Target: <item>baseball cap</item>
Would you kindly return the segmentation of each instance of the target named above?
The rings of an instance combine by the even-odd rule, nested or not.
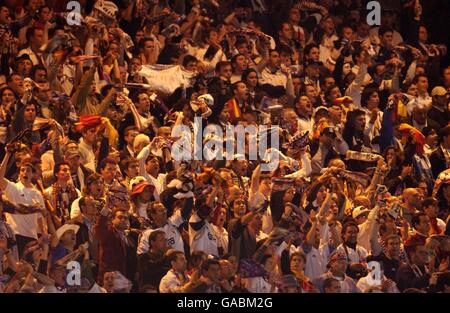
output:
[[[447,90],[443,87],[441,86],[437,86],[432,89],[431,96],[443,96],[447,94]]]
[[[361,215],[367,213],[368,213],[371,211],[362,206],[357,206],[359,207],[354,208],[352,213],[352,217],[355,219]]]

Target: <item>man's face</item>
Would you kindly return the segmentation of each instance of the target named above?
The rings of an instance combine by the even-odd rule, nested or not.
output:
[[[34,174],[32,168],[29,166],[25,165],[20,167],[19,177],[22,183],[30,183],[32,179]]]
[[[386,247],[387,253],[391,258],[398,258],[398,257],[400,253],[400,241],[397,237],[396,239],[392,239],[388,240]]]
[[[187,262],[185,257],[184,254],[178,253],[177,256],[176,261],[173,262],[172,265],[175,270],[176,271],[180,273],[184,273],[185,269],[186,271],[186,266]]]
[[[101,174],[104,180],[106,181],[110,181],[114,179],[116,174],[116,168],[115,164],[109,163],[101,170]]]
[[[137,58],[133,58],[130,62],[130,73],[135,73],[139,71],[140,71],[141,67],[142,67],[142,63],[141,59]]]
[[[291,28],[290,24],[284,23],[280,31],[279,32],[280,37],[284,39],[285,40],[292,40],[293,36],[292,28]]]
[[[292,8],[290,11],[289,18],[291,22],[295,23],[299,23],[300,21],[301,15],[300,17],[300,12],[298,8]]]
[[[104,275],[103,282],[103,286],[108,292],[112,292],[112,291],[114,287],[114,272],[106,272]]]
[[[421,266],[427,264],[429,260],[429,254],[427,248],[424,246],[418,246],[413,256],[414,264]]]
[[[220,274],[222,279],[229,279],[233,277],[234,275],[232,271],[231,265],[229,261],[225,260],[221,260],[220,263]]]
[[[358,230],[359,229],[355,226],[351,226],[347,227],[343,235],[343,237],[344,241],[349,243],[351,244],[355,244],[357,240]]]
[[[241,217],[245,215],[246,211],[246,204],[244,199],[242,198],[237,198],[233,203],[233,211],[235,216],[240,218]]]
[[[84,141],[89,144],[92,145],[95,141],[97,134],[97,129],[95,128],[91,128],[86,130],[82,133]]]
[[[406,199],[406,203],[410,206],[417,208],[419,206],[420,202],[420,195],[418,191],[414,189],[407,195]]]
[[[235,161],[235,168],[238,173],[236,174],[243,176],[244,176],[248,168],[248,162],[245,160],[239,160]]]
[[[247,58],[243,55],[241,55],[237,57],[235,61],[235,66],[238,71],[244,71],[247,67]]]
[[[42,83],[37,95],[37,98],[42,101],[45,102],[49,101],[49,100],[51,96],[51,91],[49,83]]]
[[[153,205],[153,211],[151,214],[152,219],[154,220],[157,225],[164,225],[167,220],[167,210],[162,204],[158,203],[157,203]]]
[[[145,113],[149,111],[150,109],[150,100],[148,95],[143,93],[138,96],[138,108],[140,111]]]
[[[418,231],[423,234],[428,235],[430,228],[430,220],[428,216],[424,215],[422,216],[420,216],[420,222],[417,224],[415,226]]]
[[[336,87],[332,89],[330,93],[330,100],[333,101],[340,97],[341,97],[341,93],[339,88],[337,87]],[[325,88],[329,88],[330,86],[334,85],[334,79],[330,77],[325,80]]]
[[[246,57],[248,57],[251,50],[251,48],[248,43],[244,42],[240,44],[237,47],[238,52]]]
[[[423,125],[426,123],[427,117],[427,109],[425,108],[421,108],[417,107],[413,109],[412,116],[413,120],[417,122],[418,124]]]
[[[197,66],[198,62],[196,61],[191,61],[189,62],[188,62],[186,66],[186,70],[193,72],[197,71]]]
[[[131,130],[129,131],[128,131],[125,137],[125,141],[126,141],[128,145],[133,146],[133,144],[135,137],[140,133],[136,130]]]
[[[428,33],[425,27],[421,26],[419,28],[419,41],[423,43],[427,42],[428,38]]]
[[[154,174],[156,175],[159,171],[159,162],[157,158],[153,158],[146,162],[146,169],[147,173]]]
[[[408,89],[407,92],[407,94],[412,96],[417,97],[418,95],[418,89],[416,84],[411,84]]]
[[[45,70],[41,69],[40,69],[35,72],[33,80],[34,79],[37,83],[44,82],[47,80],[47,75]],[[49,89],[48,87],[47,89]]]
[[[339,281],[333,281],[329,287],[324,289],[325,293],[341,293],[341,285]]]
[[[310,99],[306,96],[301,96],[297,104],[297,108],[298,112],[306,115],[309,116],[312,114],[312,107]]]
[[[153,242],[152,240],[151,243],[151,248],[154,250],[158,251],[162,251],[166,248],[167,244],[167,240],[165,234],[158,234]]]
[[[129,178],[132,178],[137,176],[139,172],[139,166],[138,162],[130,162],[127,168],[127,169],[126,173]]]
[[[220,68],[219,76],[225,78],[226,80],[230,80],[232,75],[232,66],[230,65],[225,65]]]
[[[204,274],[207,278],[214,282],[218,282],[220,278],[220,266],[216,264],[211,264],[208,269]]]
[[[8,23],[12,20],[11,19],[9,15],[9,9],[5,6],[1,6],[0,11],[0,23],[3,24],[10,24]]]
[[[438,205],[432,204],[428,206],[424,209],[425,215],[426,213],[429,218],[436,218],[438,214],[439,210],[437,206]]]
[[[281,61],[279,53],[276,51],[272,51],[270,54],[269,62],[272,67],[279,67],[281,63]]]
[[[308,52],[307,59],[310,60],[318,62],[319,61],[320,51],[318,48],[314,47]]]
[[[343,275],[345,272],[347,268],[347,262],[344,260],[338,260],[336,261],[335,261],[330,264],[330,268],[333,273],[339,275]]]
[[[84,214],[88,216],[93,216],[97,214],[97,208],[96,203],[94,199],[90,197],[86,198],[85,204],[82,209]]]
[[[13,75],[11,81],[8,85],[12,89],[18,94],[21,95],[24,93],[23,82],[23,78],[19,75]]]
[[[153,54],[154,52],[155,54],[156,45],[154,41],[153,40],[149,40],[144,43],[144,54],[148,56]]]
[[[68,165],[62,164],[64,165],[61,165],[59,170],[56,176],[57,176],[58,181],[60,181],[67,182],[70,178],[70,169],[69,165]]]
[[[422,92],[424,92],[428,90],[428,78],[424,77],[420,77],[418,80],[417,85],[418,90]]]
[[[300,90],[302,82],[301,83],[301,78],[298,77],[294,77],[292,80],[292,81],[294,88],[294,92],[297,96],[299,94],[299,90]]]
[[[235,92],[235,96],[237,99],[244,100],[248,97],[248,91],[247,86],[243,83],[238,83],[234,91]]]
[[[366,117],[364,115],[360,115],[356,118],[355,123],[355,129],[358,131],[362,131],[365,129],[366,121]]]
[[[211,31],[209,34],[209,39],[208,37],[209,44],[213,44],[218,45],[220,43],[219,40],[219,34],[215,31]]]
[[[343,38],[344,38],[350,41],[351,42],[353,41],[354,37],[354,33],[352,29],[348,27],[347,27],[343,29]]]
[[[334,123],[341,123],[342,120],[342,116],[343,112],[341,106],[335,105],[329,108],[330,118]]]
[[[303,271],[304,267],[305,267],[305,263],[301,257],[297,255],[293,257],[290,264],[291,270],[292,271],[299,272]]]
[[[104,184],[102,179],[97,179],[89,185],[88,190],[89,188],[89,192],[94,198],[98,198],[102,196],[104,192]]]
[[[43,38],[44,40],[44,31],[41,29],[36,29],[34,30],[34,34],[35,35],[31,36],[31,44],[37,47],[41,47],[44,43]]]
[[[23,59],[18,63],[17,68],[17,69],[19,73],[28,75],[30,72],[33,65],[31,61],[27,59]]]
[[[70,246],[75,244],[76,240],[76,234],[73,230],[69,230],[65,232],[64,233],[61,237],[60,240],[63,244],[64,245]]]
[[[123,231],[129,228],[129,216],[127,212],[123,211],[116,211],[114,217],[112,221],[113,226],[117,229]]]
[[[392,47],[393,35],[393,33],[389,31],[385,33],[384,33],[381,39],[383,45],[387,47]]]
[[[450,67],[447,67],[444,71],[443,77],[444,75],[444,80],[445,84],[447,87],[450,86]]]

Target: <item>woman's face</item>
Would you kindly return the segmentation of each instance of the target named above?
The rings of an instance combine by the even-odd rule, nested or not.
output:
[[[1,103],[3,106],[8,107],[12,104],[14,103],[14,98],[15,100],[14,94],[12,91],[12,90],[7,89],[5,90],[4,91],[2,95],[1,102]]]
[[[378,107],[380,100],[379,96],[377,92],[373,92],[369,99],[367,103],[367,107],[370,111],[371,110]]]
[[[227,210],[225,208],[221,208],[218,216],[217,223],[218,226],[223,226],[226,220]]]
[[[389,149],[386,154],[386,160],[388,164],[393,164],[391,163],[395,162],[395,150],[393,149]]]
[[[269,273],[273,272],[275,269],[276,262],[275,261],[273,257],[269,257],[266,261],[264,265],[265,270]]]
[[[248,87],[253,88],[255,88],[257,85],[258,81],[258,77],[256,73],[257,72],[251,72],[247,77],[246,83]]]
[[[364,115],[359,115],[355,120],[355,130],[359,131],[363,131],[365,128],[366,123],[366,119]]]
[[[317,193],[317,203],[320,204],[324,201],[326,193],[326,188],[327,187],[324,186],[320,187],[318,192]]]
[[[241,217],[245,215],[246,211],[246,204],[244,199],[239,198],[235,200],[233,204],[233,211],[235,216],[237,217]]]
[[[35,120],[36,116],[36,109],[34,105],[29,105],[25,107],[24,117],[27,122],[33,122]]]
[[[300,272],[301,272],[304,270],[305,264],[302,258],[301,257],[296,255],[291,259],[290,268],[291,266],[291,271]]]
[[[291,202],[295,194],[295,188],[291,187],[293,188],[290,188],[285,192],[284,199],[285,202]]]

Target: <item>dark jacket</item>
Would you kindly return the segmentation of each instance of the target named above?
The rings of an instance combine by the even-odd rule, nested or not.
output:
[[[398,269],[396,277],[396,283],[398,288],[402,293],[406,289],[410,288],[414,288],[421,289],[428,287],[429,284],[430,274],[425,272],[425,267],[420,268],[422,275],[416,275],[411,266],[407,264],[402,264]]]
[[[138,271],[140,275],[139,280],[139,284],[141,288],[146,285],[151,285],[158,290],[161,279],[165,276],[167,272],[170,268],[170,266],[164,253],[156,253],[149,251],[146,253],[144,253],[138,256]]]
[[[431,164],[432,171],[434,178],[437,178],[439,174],[443,171],[447,169],[445,156],[443,151],[441,147],[440,146],[430,155],[429,159]]]
[[[130,235],[126,236],[128,244],[122,239],[119,233],[112,225],[108,223],[108,217],[100,215],[95,226],[95,233],[99,243],[99,281],[103,281],[103,276],[105,272],[114,271],[119,271],[130,280],[134,281],[134,277],[136,266],[136,240]]]

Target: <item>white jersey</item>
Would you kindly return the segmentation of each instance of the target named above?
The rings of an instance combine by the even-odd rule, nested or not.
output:
[[[166,224],[162,227],[155,229],[148,229],[143,232],[140,237],[137,250],[137,254],[141,254],[145,253],[149,251],[149,237],[152,232],[156,230],[161,230],[165,232],[166,237],[168,246],[177,251],[180,251],[184,253],[184,246],[182,238],[178,228],[184,221],[180,211],[178,210],[169,218]]]
[[[202,251],[206,253],[214,256],[218,256],[218,245],[214,230],[212,225],[208,221],[204,221],[204,225],[197,231],[193,229],[191,225],[189,225],[189,232],[190,250],[191,254],[195,251]],[[191,217],[189,221],[190,224],[200,222],[202,219],[195,212]]]

